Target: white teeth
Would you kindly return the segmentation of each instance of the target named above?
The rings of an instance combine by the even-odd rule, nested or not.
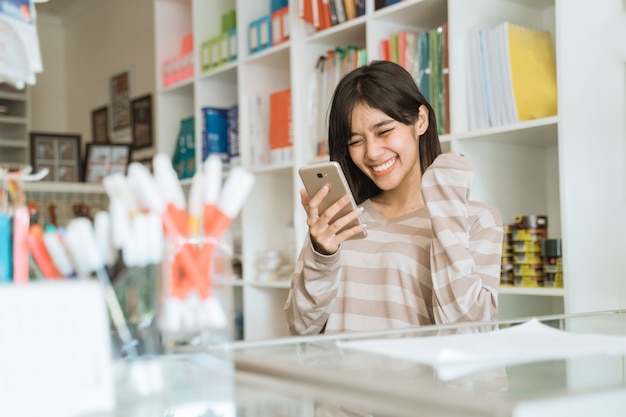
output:
[[[372,167],[372,169],[376,172],[380,172],[384,171],[388,169],[395,164],[396,160],[397,159],[393,158],[385,163],[378,166]]]

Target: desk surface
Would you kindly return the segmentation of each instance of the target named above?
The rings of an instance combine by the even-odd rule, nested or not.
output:
[[[119,368],[118,379],[119,416],[130,417],[157,416],[178,417],[241,416],[270,417],[447,416],[508,416],[523,417],[596,415],[613,416],[622,415],[626,405],[626,366],[625,362],[626,342],[626,311],[613,311],[600,313],[538,318],[538,323],[561,334],[580,336],[608,336],[604,347],[621,345],[612,351],[587,351],[580,355],[562,357],[558,354],[546,359],[495,364],[454,377],[442,378],[434,365],[351,348],[350,343],[376,341],[397,343],[439,341],[444,337],[492,335],[521,328],[528,320],[467,324],[452,326],[430,326],[400,331],[332,336],[298,337],[260,342],[240,342],[155,359],[163,386],[154,396],[139,392],[127,364]],[[523,336],[520,345],[520,355],[533,348],[535,338]]]

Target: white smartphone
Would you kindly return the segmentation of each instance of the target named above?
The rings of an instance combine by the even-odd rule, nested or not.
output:
[[[310,197],[313,197],[325,184],[329,184],[330,190],[320,206],[320,211],[324,211],[339,199],[347,194],[350,199],[350,203],[343,207],[332,220],[333,221],[348,214],[357,208],[356,203],[340,166],[336,161],[328,161],[304,166],[299,169],[299,174],[306,190]],[[341,231],[363,223],[360,216],[341,229]],[[368,235],[365,229],[362,232],[348,239],[355,239],[364,238]]]

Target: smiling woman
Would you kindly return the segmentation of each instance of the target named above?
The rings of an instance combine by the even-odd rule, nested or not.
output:
[[[332,98],[328,134],[331,160],[337,161],[345,173],[360,208],[337,219],[337,214],[347,203],[347,199],[339,199],[327,208],[321,204],[329,192],[327,186],[313,195],[301,190],[302,204],[306,212],[309,233],[302,247],[285,308],[290,331],[295,334],[305,334],[374,331],[423,325],[489,320],[497,313],[503,231],[501,216],[496,209],[486,204],[469,200],[473,171],[466,157],[441,152],[435,113],[410,74],[400,66],[389,61],[374,61],[347,74],[339,83]],[[365,239],[349,239],[361,230],[361,226],[341,230],[359,211],[369,233]]]

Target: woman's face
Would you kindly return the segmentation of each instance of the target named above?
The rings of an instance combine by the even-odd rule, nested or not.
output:
[[[418,119],[414,125],[406,125],[390,117],[383,112],[360,103],[353,109],[351,123],[351,137],[348,141],[348,151],[353,162],[363,172],[383,191],[395,189],[406,181],[419,181],[421,177],[418,142],[419,136],[428,128],[428,114],[425,106],[420,106]]]

